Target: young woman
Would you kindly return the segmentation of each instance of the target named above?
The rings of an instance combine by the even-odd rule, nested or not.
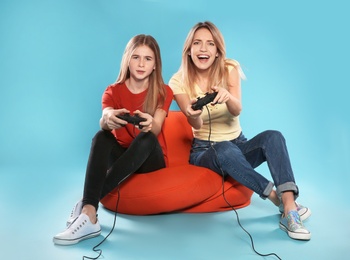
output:
[[[83,197],[74,207],[67,223],[67,229],[53,237],[54,243],[60,245],[68,245],[77,243],[81,240],[97,236],[102,232],[97,217],[98,204],[101,199],[120,184],[125,179],[133,173],[147,173],[167,166],[167,151],[162,127],[170,106],[173,96],[172,89],[163,83],[162,72],[162,64],[159,46],[154,38],[148,35],[137,35],[128,42],[121,63],[119,77],[115,83],[107,87],[102,97],[102,116],[100,120],[101,130],[93,137],[86,173]],[[132,124],[118,117],[128,115],[136,116],[145,119],[138,124]]]
[[[181,110],[186,116],[193,129],[194,137],[190,157],[190,163],[196,165],[209,168],[223,176],[230,176],[256,193],[262,198],[271,200],[281,211],[280,227],[293,239],[307,240],[311,239],[311,234],[305,227],[302,221],[309,217],[311,213],[309,209],[294,202],[299,193],[294,177],[284,137],[277,131],[264,131],[248,141],[243,134],[239,120],[239,116],[242,108],[241,101],[241,89],[240,80],[244,76],[237,61],[226,58],[225,44],[222,34],[212,22],[199,22],[191,29],[187,37],[183,48],[181,65],[178,71],[170,80],[169,85],[173,91],[175,99]],[[198,97],[202,97],[211,92],[217,92],[215,99],[203,109],[193,110],[192,105]],[[266,161],[269,167],[273,183],[254,170],[257,166]],[[276,190],[272,187],[276,186]]]

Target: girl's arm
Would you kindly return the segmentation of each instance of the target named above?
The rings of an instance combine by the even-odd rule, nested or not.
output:
[[[129,113],[130,112],[126,109],[115,109],[111,107],[105,107],[107,108],[103,109],[101,118],[100,119],[100,125],[101,129],[110,131],[114,129],[117,129],[124,126],[126,122],[124,120],[117,118],[117,114],[118,115],[125,113]]]
[[[161,129],[166,117],[166,111],[165,111],[162,109],[157,109],[153,117],[149,114],[148,113],[144,113],[138,110],[134,111],[134,114],[138,114],[141,117],[146,119],[146,121],[142,122],[140,122],[140,125],[142,125],[142,127],[139,131],[146,132],[150,131],[157,136],[160,133]]]
[[[155,134],[156,136],[160,133],[161,129],[166,117],[166,111],[162,109],[157,109],[154,115],[152,125],[151,132]]]

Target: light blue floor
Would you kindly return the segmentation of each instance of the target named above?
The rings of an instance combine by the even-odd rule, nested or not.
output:
[[[114,214],[101,207],[99,217],[102,228],[102,235],[73,246],[55,246],[52,242],[52,237],[64,228],[65,222],[73,205],[80,196],[79,186],[82,180],[84,169],[69,169],[61,168],[49,173],[45,170],[25,169],[1,169],[2,177],[0,186],[2,211],[0,217],[2,259],[81,259],[83,255],[97,256],[91,249],[107,235],[113,224]],[[103,251],[103,259],[201,259],[206,260],[217,259],[278,259],[271,256],[263,258],[253,252],[248,236],[239,228],[234,211],[229,212],[198,214],[169,214],[153,216],[134,216],[121,214],[117,216],[116,228],[104,244],[100,247]],[[251,205],[237,211],[243,226],[253,237],[256,250],[263,254],[274,252],[284,259],[295,259],[297,253],[300,259],[345,259],[350,256],[349,249],[349,226],[350,212],[347,201],[340,199],[338,191],[327,192],[323,189],[319,189],[324,181],[314,184],[300,183],[300,187],[308,187],[303,193],[304,200],[300,199],[312,209],[313,215],[305,223],[312,233],[312,239],[307,242],[292,240],[278,227],[279,215],[276,208],[270,203],[253,196]],[[348,185],[344,183],[344,188]]]
[[[121,57],[127,41],[133,36],[140,33],[151,34],[158,40],[162,53],[164,79],[167,83],[180,64],[182,47],[188,31],[197,22],[207,20],[214,22],[224,34],[228,57],[238,59],[248,79],[241,83],[243,108],[241,120],[245,135],[250,137],[266,129],[278,129],[285,135],[300,192],[299,201],[311,208],[313,215],[305,223],[312,233],[312,239],[306,242],[292,240],[278,227],[279,213],[269,202],[253,196],[251,205],[238,211],[243,227],[253,236],[256,249],[263,254],[274,252],[284,259],[350,259],[350,197],[348,189],[350,181],[350,168],[349,71],[350,49],[348,4],[345,0],[323,1],[309,0],[282,1],[142,0],[123,1],[107,0],[94,1],[78,0],[0,0],[0,250],[0,259],[19,260],[60,260],[81,259],[83,255],[97,256],[91,249],[111,230],[114,215],[101,207],[99,217],[102,227],[102,235],[74,246],[61,247],[53,245],[51,237],[64,229],[66,220],[74,204],[81,196],[87,159],[91,138],[98,128],[101,106],[101,96],[105,88],[117,78]],[[196,214],[170,214],[154,216],[140,216],[118,215],[116,228],[101,248],[104,254],[101,259],[148,260],[276,259],[272,257],[262,258],[253,252],[249,238],[238,225],[234,211],[220,213]],[[267,175],[266,166],[258,170]]]

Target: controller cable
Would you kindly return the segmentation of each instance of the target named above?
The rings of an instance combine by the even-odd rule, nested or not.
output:
[[[263,254],[258,252],[255,248],[254,242],[252,236],[243,226],[240,221],[240,219],[237,211],[228,201],[225,195],[224,185],[225,179],[223,170],[219,161],[219,159],[218,162],[222,177],[222,194],[225,201],[230,208],[235,212],[236,216],[237,222],[243,231],[249,236],[251,243],[252,248],[254,252],[258,255],[263,257],[270,256],[274,256],[280,260],[282,259],[275,253],[273,253]],[[211,132],[211,116],[207,105],[205,105],[206,108],[208,113],[209,123],[209,132],[208,139],[210,146],[214,151],[217,158],[218,159],[218,155],[216,150],[210,140]]]
[[[102,254],[102,249],[98,248],[98,247],[102,245],[112,233],[114,230],[116,225],[116,221],[118,213],[118,209],[120,198],[120,184],[130,176],[134,173],[130,173],[121,180],[117,185],[117,193],[118,197],[116,203],[114,214],[114,218],[112,227],[110,231],[102,241],[95,245],[92,249],[94,252],[98,253],[98,256],[94,257],[84,256],[83,255],[82,260],[88,259],[93,260],[97,260]],[[135,127],[132,129],[134,129],[133,133],[135,138]]]
[[[84,256],[83,255],[82,260],[88,259],[93,260],[97,260],[102,254],[102,249],[98,248],[98,247],[102,245],[112,233],[114,231],[116,224],[116,220],[118,212],[118,208],[120,197],[120,184],[132,174],[131,172],[129,175],[128,175],[118,183],[117,188],[117,194],[118,196],[115,209],[114,219],[112,227],[110,231],[104,239],[93,247],[92,250],[97,253],[98,253],[98,256],[94,257]],[[235,212],[237,221],[242,230],[249,236],[251,243],[253,251],[260,256],[270,256],[275,255],[278,259],[282,260],[281,259],[276,253],[262,254],[258,252],[255,248],[253,239],[250,233],[242,226],[238,213],[234,207],[229,203],[225,195],[224,184],[225,180],[224,175],[224,173],[221,167],[222,166],[219,166],[222,174],[222,194],[225,201],[230,208]],[[205,106],[206,108],[208,113],[209,121],[209,133],[208,140],[211,145],[211,147],[214,151],[217,157],[217,152],[214,147],[211,143],[210,141],[211,131],[211,118],[209,110],[207,105]]]
[[[117,213],[120,197],[120,190],[119,183],[117,187],[118,196],[115,209],[114,220],[113,225],[110,231],[104,239],[93,247],[92,250],[97,253],[98,253],[98,256],[94,257],[83,256],[82,260],[88,259],[95,260],[99,258],[102,254],[102,249],[98,248],[101,244],[105,242],[106,240],[111,234],[114,230],[116,223]],[[129,176],[128,174],[127,178]]]

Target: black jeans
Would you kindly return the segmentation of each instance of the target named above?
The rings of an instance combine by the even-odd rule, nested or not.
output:
[[[128,148],[122,147],[110,131],[100,130],[93,138],[86,172],[83,199],[83,205],[89,204],[94,206],[97,210],[100,199],[101,199],[120,184],[121,182],[134,173],[145,173],[157,170],[165,167],[165,162],[163,152],[156,136],[150,132],[146,133],[142,132],[136,137]]]

